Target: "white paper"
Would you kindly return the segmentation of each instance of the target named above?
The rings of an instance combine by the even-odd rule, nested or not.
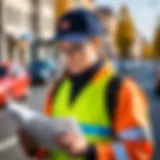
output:
[[[51,149],[55,148],[54,140],[53,140],[56,135],[56,137],[58,136],[65,133],[72,132],[79,134],[81,134],[78,126],[75,121],[69,118],[63,119],[51,119],[46,117],[42,114],[32,110],[27,107],[27,108],[20,104],[15,103],[11,102],[6,109],[9,114],[14,121],[21,127],[25,129],[28,133],[34,137],[38,144],[46,148]]]

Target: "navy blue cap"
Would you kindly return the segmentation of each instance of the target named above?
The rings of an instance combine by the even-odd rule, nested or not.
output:
[[[90,11],[83,9],[76,9],[66,13],[59,19],[56,30],[56,34],[55,41],[67,41],[73,43],[80,43],[86,41],[92,37],[95,36],[101,35],[102,33],[102,27],[100,22],[96,15]]]

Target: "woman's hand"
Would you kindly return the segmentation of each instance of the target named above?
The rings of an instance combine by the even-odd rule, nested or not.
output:
[[[79,157],[84,156],[87,150],[87,145],[86,141],[83,136],[77,134],[71,133],[67,133],[62,135],[61,135],[57,137],[57,136],[53,139],[57,146],[61,149],[68,153],[71,157]]]

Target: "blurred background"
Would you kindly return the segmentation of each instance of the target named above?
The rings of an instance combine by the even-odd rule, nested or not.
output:
[[[138,82],[148,95],[150,103],[150,115],[152,123],[153,133],[156,144],[155,154],[153,160],[160,160],[160,124],[159,126],[160,118],[160,33],[160,0],[100,0],[13,0],[0,0],[0,94],[4,95],[0,101],[0,105],[2,105],[5,99],[5,95],[8,94],[25,105],[28,104],[34,109],[41,111],[43,106],[46,92],[52,79],[59,74],[62,65],[56,53],[56,48],[51,41],[55,32],[55,25],[59,17],[65,12],[73,8],[80,7],[88,8],[98,15],[103,25],[103,37],[104,46],[102,49],[103,56],[110,57],[121,76],[129,75]],[[5,112],[1,111],[0,114],[0,160],[27,160],[18,143],[16,135],[16,126],[10,119]]]

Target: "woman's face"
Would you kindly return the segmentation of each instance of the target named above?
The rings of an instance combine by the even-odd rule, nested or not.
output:
[[[67,42],[59,42],[57,48],[58,46],[59,53],[63,61],[65,68],[72,74],[78,74],[82,72],[93,63],[95,62],[98,56],[95,49],[94,43],[90,42],[86,42],[81,44],[74,44]]]

